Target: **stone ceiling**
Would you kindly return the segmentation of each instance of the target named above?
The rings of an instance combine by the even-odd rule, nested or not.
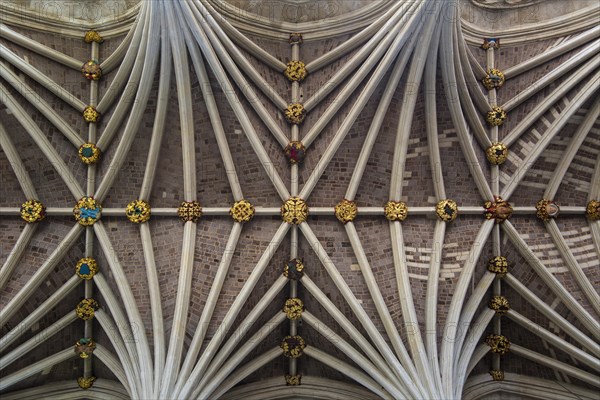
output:
[[[46,2],[2,2],[3,24],[0,28],[0,147],[0,326],[0,388],[3,398],[176,398],[270,399],[283,398],[510,398],[592,398],[597,393],[600,224],[589,203],[600,198],[600,125],[597,4],[572,2],[560,7],[502,2],[460,2],[461,22],[453,2],[249,2],[199,0],[191,2],[115,2],[114,15],[93,22],[57,3],[57,15],[39,12]],[[300,335],[306,344],[301,358],[286,357],[279,346],[286,335]],[[501,21],[540,8],[537,20],[485,25],[481,18],[491,12]],[[94,298],[99,306],[93,319],[83,321],[74,310],[83,298]],[[74,273],[79,259],[94,258],[99,270],[90,281]],[[560,206],[560,217],[541,220],[535,204],[543,198]],[[92,338],[98,345],[90,358],[79,358],[72,345],[81,338]],[[504,255],[511,266],[503,279],[487,269],[488,259]],[[297,281],[281,275],[285,264],[301,257],[305,274]],[[512,351],[500,356],[484,341],[492,335],[505,335]],[[304,308],[300,320],[280,311],[288,298],[301,298]],[[45,205],[45,219],[27,224],[19,215],[35,220],[35,204],[20,206],[29,199]],[[510,311],[503,315],[488,306],[495,295],[510,301]],[[103,75],[82,77],[81,64],[95,60]],[[504,121],[486,121],[489,111],[499,105],[507,113]],[[490,88],[481,83],[491,67],[504,72],[502,87],[499,74],[490,72]],[[514,208],[508,221],[500,199],[499,195]],[[501,45],[491,42],[482,50],[483,37],[499,37]],[[104,40],[83,36],[93,27]],[[508,147],[506,161],[492,157],[504,155],[496,143]],[[489,370],[502,371],[504,378],[491,379]],[[76,203],[91,196],[103,209],[89,203]],[[80,389],[93,376],[97,378],[87,390]],[[406,204],[409,216],[397,212]],[[282,204],[292,212],[282,215]]]

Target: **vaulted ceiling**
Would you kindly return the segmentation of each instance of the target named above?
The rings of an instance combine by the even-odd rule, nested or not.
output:
[[[600,183],[599,6],[593,1],[490,0],[405,2],[391,1],[240,1],[192,0],[139,2],[2,2],[0,33],[0,291],[0,388],[3,399],[56,398],[344,399],[459,398],[595,398],[599,386]]]

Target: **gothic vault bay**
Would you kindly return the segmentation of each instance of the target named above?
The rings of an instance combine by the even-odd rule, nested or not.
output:
[[[598,399],[600,387],[600,26],[600,6],[597,0],[210,0],[78,1],[0,0],[0,394],[3,400],[41,399],[350,399]]]

